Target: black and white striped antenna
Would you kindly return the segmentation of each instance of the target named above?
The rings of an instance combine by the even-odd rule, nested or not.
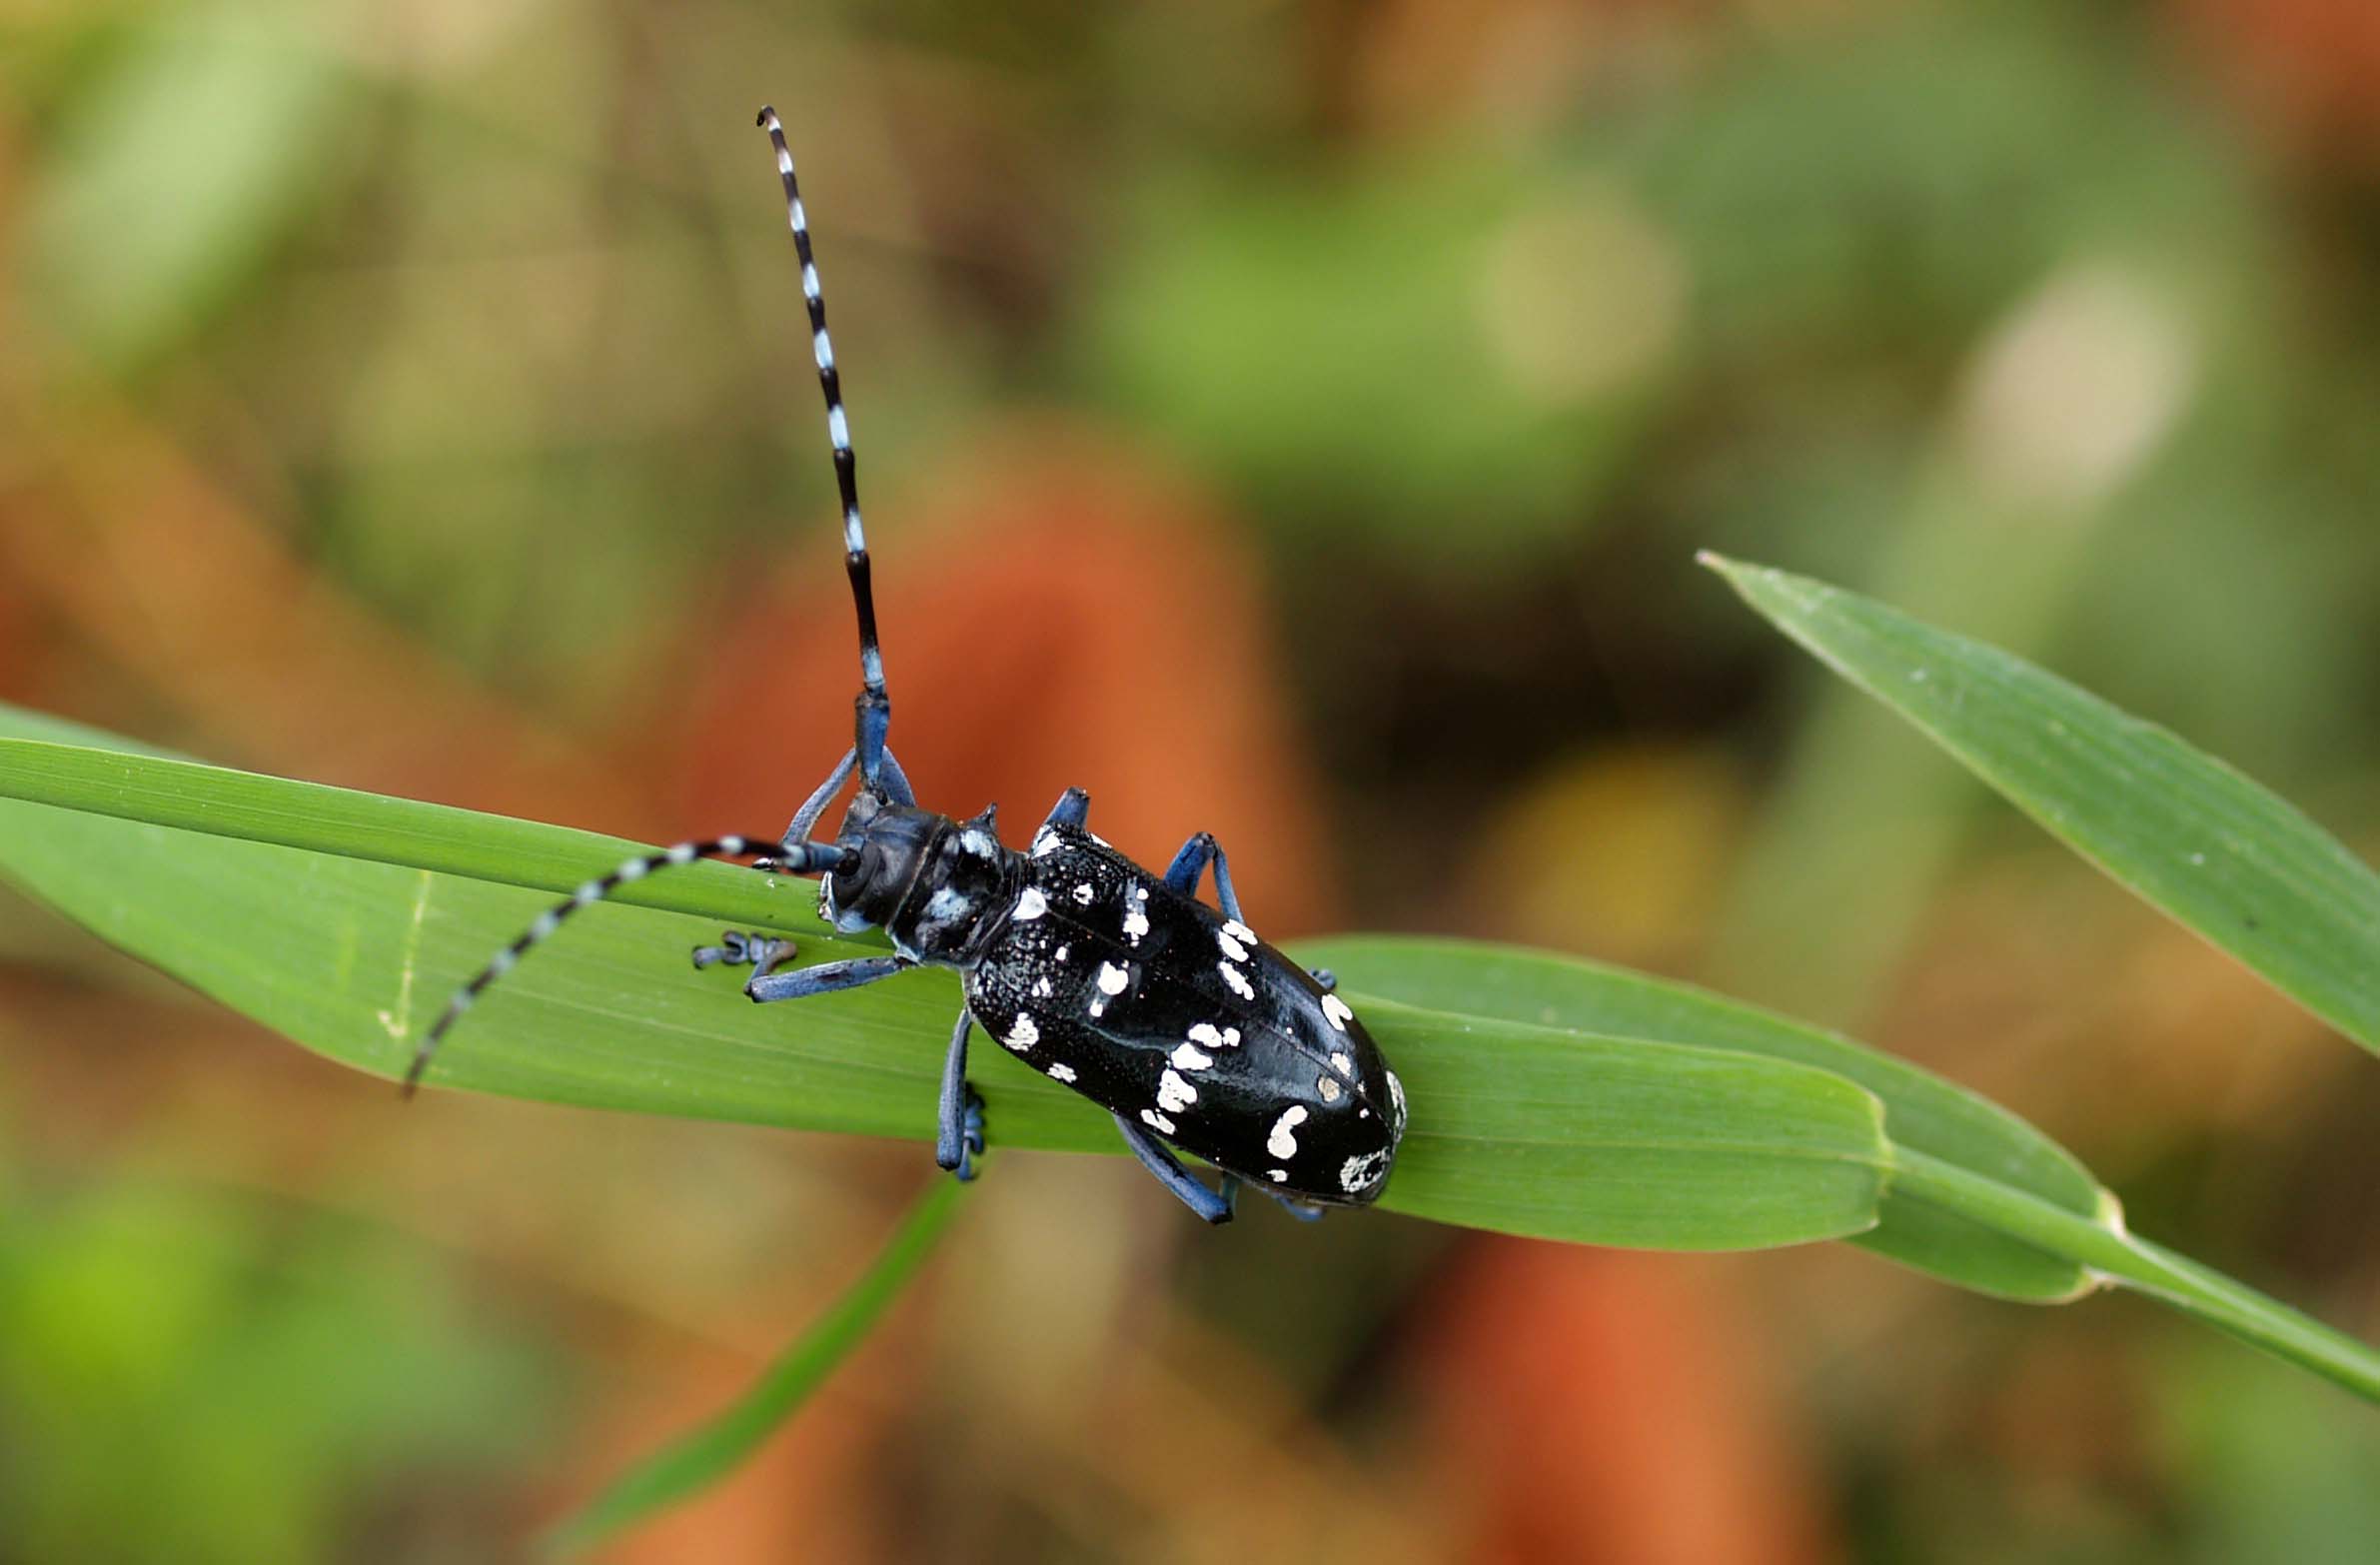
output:
[[[831,871],[844,854],[836,845],[808,839],[808,830],[855,765],[869,793],[906,802],[910,791],[886,749],[889,712],[873,604],[869,559],[857,496],[856,466],[804,208],[782,126],[773,109],[764,107],[757,118],[771,139],[784,191],[822,392],[842,508],[845,561],[857,618],[863,684],[855,705],[855,749],[803,806],[783,839],[736,835],[689,841],[627,859],[608,873],[584,883],[568,898],[548,909],[459,989],[420,1040],[403,1081],[407,1095],[414,1093],[447,1032],[491,984],[510,973],[527,953],[554,935],[571,914],[657,870],[703,859],[761,858],[755,866],[791,874]]]
[[[800,266],[801,285],[812,337],[812,346],[825,405],[834,466],[842,508],[845,563],[856,611],[863,685],[856,704],[855,742],[862,782],[869,790],[883,796],[883,760],[889,711],[873,601],[869,559],[858,501],[855,459],[806,216],[792,159],[779,118],[772,107],[762,107],[757,119],[772,143],[786,199],[788,221]]]
[[[553,936],[570,915],[602,899],[621,886],[639,880],[660,869],[712,858],[737,858],[766,852],[784,873],[831,871],[843,856],[840,848],[820,841],[784,845],[772,838],[727,835],[716,838],[686,841],[627,859],[604,875],[584,882],[570,896],[546,910],[453,994],[443,1012],[422,1036],[402,1084],[407,1097],[415,1092],[444,1036],[490,985],[511,972],[529,951]]]

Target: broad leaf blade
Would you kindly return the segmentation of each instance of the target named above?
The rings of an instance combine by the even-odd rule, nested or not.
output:
[[[2234,956],[2353,1039],[2380,1052],[2380,875],[2288,802],[2174,737],[2009,654],[1917,622],[1871,600],[1787,573],[1705,556],[1749,604],[1838,673],[1904,717],[2025,812],[2155,906]]]
[[[134,755],[61,756],[54,747],[0,744],[0,792],[64,799],[87,782],[94,803],[339,846],[326,852],[29,802],[0,802],[0,870],[106,938],[320,1052],[392,1076],[448,991],[552,899],[516,885],[406,865],[412,853],[568,886],[615,861],[621,845],[584,833]],[[1798,1064],[1368,1003],[1354,996],[1407,1082],[1415,1116],[1387,1205],[1510,1232],[1654,1247],[1735,1248],[1838,1236],[1871,1226],[1887,1156],[1874,1099],[1850,1081]],[[805,963],[863,948],[816,932],[807,885],[735,870],[692,871],[646,883],[654,899],[719,885],[712,917],[608,903],[590,909],[483,999],[440,1056],[433,1082],[571,1103],[919,1138],[930,1137],[940,1056],[960,995],[951,974],[930,970],[844,994],[755,1008],[727,975],[691,970],[685,952],[729,921],[796,932]],[[1106,1113],[996,1048],[980,1048],[977,1069],[998,1146],[1119,1150]]]
[[[2091,1216],[2106,1197],[2088,1171],[2059,1145],[2007,1111],[1920,1068],[1823,1030],[1686,985],[1571,957],[1466,941],[1400,936],[1350,935],[1300,943],[1300,958],[1334,969],[1350,987],[1427,1007],[1465,1006],[1469,1011],[1555,1027],[1747,1052],[1808,1064],[1856,1081],[1883,1101],[1886,1132],[1896,1146],[1912,1148],[2078,1215]],[[2058,1303],[2088,1291],[2093,1284],[2080,1265],[2015,1241],[1978,1223],[1888,1191],[1876,1227],[1852,1242],[1962,1286],[2018,1299]]]
[[[1647,1248],[1720,1249],[1792,1242],[1821,1225],[1837,1236],[1870,1228],[1880,1190],[1876,1165],[1889,1159],[1877,1100],[1843,1078],[1807,1067],[1737,1053],[1567,1032],[1474,1015],[1455,1015],[1374,999],[1343,983],[1406,1083],[1414,1113],[1384,1205],[1419,1215],[1514,1233]]]
[[[562,894],[645,847],[626,839],[426,802],[214,767],[130,748],[90,730],[3,708],[0,736],[22,728],[25,737],[0,737],[0,770],[5,795],[215,835],[294,846],[344,857],[368,859]],[[610,901],[694,913],[709,918],[748,919],[822,935],[832,932],[814,915],[814,894],[805,882],[760,877],[724,864],[705,862],[619,887]],[[842,939],[881,950],[888,942],[872,933]]]

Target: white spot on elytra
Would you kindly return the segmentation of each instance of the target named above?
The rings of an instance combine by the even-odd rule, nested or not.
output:
[[[1296,1156],[1297,1144],[1292,1130],[1309,1117],[1309,1111],[1304,1105],[1292,1105],[1284,1111],[1272,1127],[1267,1140],[1267,1149],[1273,1156],[1286,1162]]]
[[[1248,978],[1229,962],[1218,962],[1218,968],[1228,985],[1243,999],[1253,1000],[1254,996],[1254,989]]]
[[[1029,1014],[1019,1012],[1003,1040],[1011,1048],[1021,1051],[1030,1049],[1039,1039],[1039,1031]]]
[[[1288,1176],[1285,1169],[1275,1168],[1268,1170],[1268,1176],[1274,1183],[1286,1183]]]
[[[1334,1052],[1330,1057],[1330,1061],[1334,1069],[1343,1075],[1352,1075],[1353,1063],[1351,1056],[1343,1052]]]
[[[1350,1194],[1357,1193],[1378,1179],[1390,1153],[1385,1149],[1348,1158],[1341,1169],[1340,1180],[1343,1191]]]
[[[1096,976],[1097,986],[1103,993],[1111,995],[1122,993],[1129,982],[1129,973],[1127,969],[1110,962],[1103,961]]]
[[[1028,885],[1020,895],[1015,905],[1012,916],[1016,919],[1028,921],[1039,918],[1046,912],[1047,906],[1046,898],[1039,888]]]
[[[1227,919],[1223,925],[1223,930],[1234,938],[1246,944],[1261,943],[1258,936],[1247,926],[1236,919]]]
[[[1150,922],[1142,908],[1136,905],[1127,909],[1122,921],[1122,929],[1131,944],[1137,946],[1150,929]]]
[[[1198,1093],[1183,1076],[1169,1068],[1161,1076],[1158,1092],[1158,1105],[1169,1112],[1181,1112],[1197,1100]]]
[[[1083,905],[1088,905],[1094,900],[1095,892],[1093,886],[1088,882],[1078,882],[1072,893],[1073,899]]]
[[[1176,1127],[1172,1120],[1152,1109],[1142,1109],[1139,1117],[1151,1127],[1163,1134],[1172,1134]]]
[[[1329,1103],[1336,1102],[1342,1095],[1342,1090],[1337,1081],[1328,1075],[1317,1077],[1317,1088],[1324,1102]]]
[[[1210,1048],[1218,1048],[1224,1046],[1222,1037],[1219,1031],[1212,1023],[1201,1022],[1192,1025],[1188,1030],[1187,1036],[1193,1043],[1203,1043]]]
[[[1247,960],[1247,948],[1227,930],[1218,930],[1217,937],[1218,945],[1228,960],[1240,962]]]
[[[1071,1083],[1077,1080],[1077,1072],[1070,1066],[1061,1062],[1053,1062],[1048,1067],[1048,1073],[1052,1078],[1065,1083]]]
[[[1185,1042],[1176,1046],[1171,1056],[1171,1063],[1179,1069],[1195,1071],[1212,1068],[1213,1056],[1199,1050],[1194,1043]]]
[[[1350,1007],[1334,993],[1327,993],[1322,996],[1321,1007],[1335,1029],[1344,1032],[1348,1021],[1353,1020],[1353,1013]]]
[[[1037,998],[1047,998],[1051,996],[1053,991],[1050,981],[1045,975],[1036,979],[1033,985],[1032,992]]]
[[[1103,848],[1111,847],[1110,843],[1096,832],[1088,832],[1086,833],[1094,843]]]
[[[1063,963],[1069,959],[1070,945],[1060,944],[1052,955],[1055,962]]]
[[[1392,1100],[1392,1127],[1395,1134],[1401,1135],[1407,1121],[1407,1111],[1405,1091],[1398,1076],[1392,1070],[1385,1072]]]

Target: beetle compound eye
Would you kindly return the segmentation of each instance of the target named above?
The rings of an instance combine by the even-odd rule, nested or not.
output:
[[[884,873],[884,855],[880,845],[868,841],[855,857],[847,856],[833,874],[834,892],[837,904],[848,908],[857,905],[882,881]]]

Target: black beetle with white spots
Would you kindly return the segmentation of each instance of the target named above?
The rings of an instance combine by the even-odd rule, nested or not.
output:
[[[1087,829],[1088,794],[1069,787],[1021,853],[998,840],[991,808],[964,821],[921,808],[888,744],[889,714],[849,432],[802,200],[778,116],[762,109],[787,204],[842,504],[846,569],[856,606],[862,671],[853,745],[777,838],[729,836],[686,842],[625,862],[542,915],[459,991],[420,1042],[405,1081],[418,1086],[445,1034],[483,992],[575,911],[653,871],[702,858],[752,858],[754,869],[821,875],[820,913],[842,932],[883,927],[896,952],[791,968],[792,940],[736,930],[693,952],[696,967],[751,965],[744,992],[757,1002],[795,999],[871,983],[923,964],[960,971],[966,999],[950,1038],[940,1093],[937,1163],[965,1180],[984,1144],[983,1100],[966,1079],[970,1032],[978,1025],[1013,1056],[1110,1110],[1127,1146],[1164,1185],[1207,1222],[1228,1221],[1242,1181],[1265,1190],[1302,1215],[1375,1201],[1388,1180],[1407,1118],[1403,1087],[1326,972],[1309,972],[1260,939],[1245,923],[1223,851],[1209,832],[1193,833],[1161,875],[1142,868]],[[815,823],[855,775],[858,786],[832,843],[811,837]],[[1216,1188],[1191,1175],[1169,1148],[1180,1148],[1223,1172]],[[1220,911],[1196,899],[1211,865]]]

